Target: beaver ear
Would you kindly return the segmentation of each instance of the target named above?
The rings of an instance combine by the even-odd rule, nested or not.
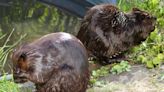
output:
[[[137,8],[133,8],[132,12],[134,12],[132,13],[136,15],[141,14],[141,10],[140,10]]]
[[[143,11],[141,11],[141,10],[137,8],[133,8],[133,11],[132,12],[135,16],[137,20],[141,21],[145,18],[145,14],[144,16]]]
[[[133,8],[133,10],[132,8],[133,12],[140,11],[141,11],[141,10],[137,8]]]

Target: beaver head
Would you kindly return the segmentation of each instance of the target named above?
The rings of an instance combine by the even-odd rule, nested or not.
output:
[[[136,37],[137,35],[135,42],[133,43],[137,42],[135,43],[140,43],[142,41],[146,40],[146,39],[150,34],[153,30],[154,32],[156,21],[157,18],[154,16],[153,16],[149,13],[145,11],[141,10],[137,8],[133,8],[132,13],[131,11],[131,16],[132,14],[135,18],[135,25],[137,26],[138,24],[139,28],[136,30],[138,30],[137,34]]]
[[[37,88],[37,92],[85,92],[88,83],[89,77],[89,72],[88,65],[87,56],[85,48],[81,42],[78,39],[71,35],[66,33],[58,32],[60,33],[54,33],[46,35],[39,39],[29,44],[20,46],[18,49],[14,50],[12,57],[13,65],[14,69],[14,80],[17,82],[25,82],[29,80],[35,83]]]
[[[52,68],[51,70],[52,66],[49,66],[49,68],[45,66],[43,66],[43,54],[41,52],[41,48],[39,47],[37,47],[29,45],[24,45],[20,47],[13,52],[12,58],[13,64],[14,76],[15,82],[19,82],[18,83],[22,82],[26,82],[28,80],[33,81],[35,83],[44,83],[48,80],[51,73],[53,69]],[[46,68],[47,72],[45,70]],[[46,75],[48,76],[45,76]]]

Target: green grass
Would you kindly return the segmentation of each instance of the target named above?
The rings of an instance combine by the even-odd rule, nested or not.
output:
[[[120,64],[117,64],[112,67],[110,71],[111,71],[112,74],[119,74],[126,71],[130,71],[131,65],[128,65],[130,64],[126,61],[121,61]]]
[[[5,80],[0,80],[0,92],[20,92],[20,91],[17,84],[16,84],[12,81],[8,81],[4,79]]]
[[[12,50],[14,46],[15,47],[25,36],[26,35],[21,36],[19,40],[18,38],[18,42],[17,40],[14,44],[10,45],[7,43],[9,42],[12,35],[14,31],[14,29],[13,29],[10,34],[9,34],[5,42],[4,43],[0,48],[0,70],[3,71],[4,71],[3,68],[4,68],[7,61],[7,59],[9,55],[9,54]],[[0,80],[0,92],[20,92],[18,88],[18,85],[13,82],[13,80],[7,81],[9,80],[6,80],[5,76],[5,72],[4,74],[3,79]],[[6,33],[4,36],[3,34],[1,32],[0,30],[0,39],[4,39],[6,35],[7,37]],[[1,77],[2,79],[2,76]]]
[[[94,69],[91,73],[91,77],[90,82],[91,86],[95,85],[99,85],[100,86],[102,82],[101,80],[101,82],[97,80],[100,79],[98,78],[105,76],[109,74],[109,67],[103,66],[99,69],[95,70]]]
[[[4,43],[0,48],[0,70],[3,70],[5,64],[6,64],[8,56],[9,56],[9,54],[16,45],[26,36],[26,34],[20,37],[20,39],[17,39],[19,40],[14,43],[15,44],[9,45],[8,42],[9,42],[12,35],[14,31],[14,28],[8,36],[5,42]],[[0,34],[0,39],[1,39],[5,38],[6,34],[2,35],[3,34]],[[0,32],[1,33],[1,30]]]

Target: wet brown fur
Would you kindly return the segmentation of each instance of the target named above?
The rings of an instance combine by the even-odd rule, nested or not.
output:
[[[101,63],[111,63],[110,58],[117,55],[121,52],[126,51],[132,47],[139,44],[146,39],[153,30],[154,30],[155,26],[156,18],[144,11],[134,8],[133,9],[130,13],[124,13],[121,11],[116,7],[112,5],[107,4],[103,4],[101,5],[97,5],[90,9],[87,13],[82,22],[80,30],[77,36],[83,43],[86,47],[89,53],[96,57]]]
[[[35,83],[37,90],[37,92],[85,92],[87,88],[87,86],[89,79],[89,69],[87,58],[87,53],[84,46],[83,45],[78,39],[71,35],[66,33],[58,32],[60,33],[54,33],[46,35],[39,39],[29,44],[25,45],[23,45],[18,48],[13,52],[12,59],[14,66],[14,76],[15,82],[25,82],[29,80]]]

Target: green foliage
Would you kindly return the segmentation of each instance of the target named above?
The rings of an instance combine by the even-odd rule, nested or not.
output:
[[[0,92],[20,92],[19,88],[18,90],[18,85],[11,81],[4,80],[0,80]]]
[[[131,66],[129,65],[127,61],[121,61],[121,63],[114,65],[111,70],[110,70],[112,74],[119,74],[126,71],[130,71]]]
[[[12,75],[10,76],[11,75],[7,76],[5,73],[4,75],[0,77],[0,92],[20,92],[18,85],[19,84],[15,84],[13,81],[13,77],[11,80],[7,80],[7,78],[12,77]]]
[[[133,0],[133,2],[126,0],[120,0],[119,5],[118,3],[119,8],[125,11],[127,11],[133,7],[136,7],[149,12],[157,17],[157,23],[155,31],[151,33],[147,40],[140,45],[136,47],[131,49],[130,58],[132,60],[136,62],[140,62],[145,64],[148,68],[153,68],[157,66],[160,66],[164,61],[164,29],[163,31],[164,25],[164,9],[164,5],[162,0]]]
[[[13,75],[8,75],[4,74],[3,76],[0,76],[0,92],[21,92],[20,89],[19,84],[14,83],[13,79]]]
[[[131,66],[129,65],[127,61],[122,61],[121,63],[117,64],[114,65],[110,71],[110,67],[108,66],[103,66],[99,69],[95,70],[92,71],[90,79],[90,83],[91,85],[102,86],[106,83],[103,81],[98,80],[99,78],[105,76],[109,74],[109,71],[113,73],[114,74],[119,74],[125,71],[130,71]]]
[[[96,84],[94,83],[101,84],[100,80],[98,83],[98,78],[105,76],[108,74],[109,74],[109,68],[104,66],[103,65],[100,69],[94,70],[92,71],[91,75],[90,84]]]
[[[149,38],[139,46],[132,49],[133,54],[132,52],[131,57],[132,59],[138,61],[136,62],[140,62],[146,64],[147,67],[149,68],[153,68],[162,64],[163,61],[164,63],[164,38],[163,40],[164,36],[161,35],[163,34],[159,34],[157,29],[153,32],[152,32]]]
[[[13,48],[15,46],[25,37],[25,35],[21,36],[19,40],[14,43],[15,44],[9,45],[8,42],[10,41],[10,37],[11,37],[14,31],[14,28],[9,35],[4,43],[0,48],[0,69],[3,70],[3,68],[6,62],[10,52]],[[7,35],[2,35],[1,33],[0,38],[1,39],[2,39]]]
[[[7,59],[9,55],[10,52],[13,48],[14,47],[25,37],[25,35],[21,36],[19,40],[14,43],[15,44],[9,45],[8,42],[9,42],[12,35],[14,31],[14,29],[13,29],[8,36],[5,42],[4,43],[0,48],[0,70],[4,71],[3,70],[3,69],[7,61]],[[12,80],[10,81],[6,80],[5,75],[5,73],[3,77],[4,79],[1,79],[0,82],[0,92],[20,92],[18,88],[18,85],[13,82]],[[7,35],[2,35],[1,30],[0,32],[0,39],[5,39],[5,36],[7,36]],[[0,77],[2,78],[2,76]]]

